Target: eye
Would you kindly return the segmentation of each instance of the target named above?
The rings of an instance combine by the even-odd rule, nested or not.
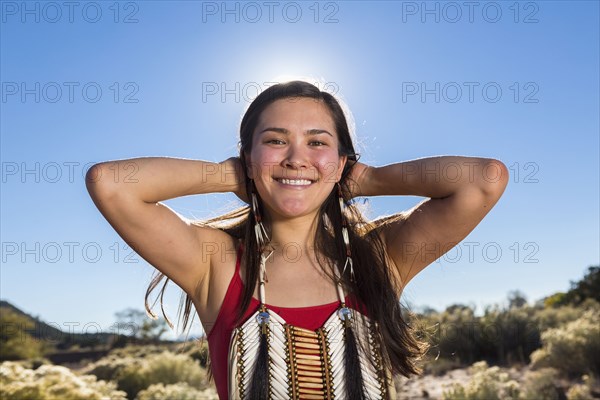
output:
[[[319,141],[312,141],[311,144],[315,143],[319,145],[316,147],[319,147],[325,145],[326,145],[326,143]]]
[[[284,142],[278,139],[272,139],[267,141],[264,143],[269,143],[278,142],[282,143]],[[278,144],[280,143],[275,143]]]

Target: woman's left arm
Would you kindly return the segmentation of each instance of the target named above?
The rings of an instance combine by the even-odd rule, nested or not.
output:
[[[468,235],[494,206],[502,195],[508,183],[509,175],[507,167],[500,161],[495,159],[452,156],[438,156],[397,163],[379,167],[369,166],[359,162],[354,165],[350,177],[350,187],[354,197],[363,196],[402,195],[429,197],[408,211],[405,217],[378,228],[390,257],[398,274],[402,288],[416,275],[427,266],[454,247]]]

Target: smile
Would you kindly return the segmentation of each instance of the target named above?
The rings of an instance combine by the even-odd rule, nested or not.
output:
[[[303,179],[291,179],[281,178],[275,180],[279,182],[280,183],[285,185],[296,186],[308,186],[315,182],[312,182],[314,181]]]

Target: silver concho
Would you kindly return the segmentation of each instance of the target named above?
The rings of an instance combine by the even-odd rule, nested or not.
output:
[[[256,317],[256,319],[259,325],[268,324],[270,319],[270,316],[268,312],[260,312]]]
[[[349,322],[352,318],[352,312],[349,308],[345,307],[338,309],[338,315],[341,320],[344,321],[348,320]]]

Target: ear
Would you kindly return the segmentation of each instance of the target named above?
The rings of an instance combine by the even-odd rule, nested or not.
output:
[[[244,155],[246,166],[246,172],[247,176],[251,179],[254,179],[254,170],[253,165],[251,159],[251,157],[249,153],[244,153]]]
[[[344,155],[339,158],[339,161],[337,173],[336,182],[339,182],[341,179],[343,171],[347,161],[347,155]]]

